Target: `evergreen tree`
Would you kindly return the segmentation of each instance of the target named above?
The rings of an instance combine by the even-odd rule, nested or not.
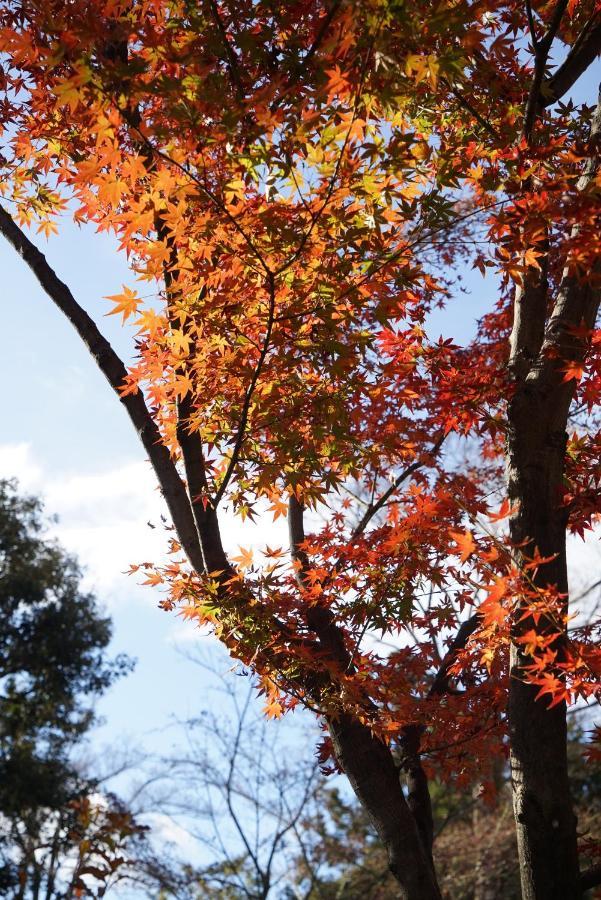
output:
[[[106,652],[111,636],[111,620],[101,612],[94,597],[81,589],[79,566],[59,545],[45,536],[41,505],[36,499],[19,496],[14,481],[0,481],[0,895],[19,898],[44,896],[48,898],[71,896],[88,862],[82,857],[80,844],[95,832],[96,850],[107,837],[121,831],[122,838],[139,830],[125,809],[112,798],[104,798],[97,810],[91,802],[98,784],[78,770],[73,752],[94,723],[93,701],[132,666],[124,655],[108,661]],[[67,884],[56,878],[67,857],[73,862]]]

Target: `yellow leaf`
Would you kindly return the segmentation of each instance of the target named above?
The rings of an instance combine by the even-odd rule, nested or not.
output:
[[[42,221],[37,229],[37,233],[43,233],[47,239],[52,234],[58,233],[58,228],[55,222],[52,220],[45,219],[47,220]]]

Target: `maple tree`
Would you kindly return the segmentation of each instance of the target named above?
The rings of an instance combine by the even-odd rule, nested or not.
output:
[[[595,876],[580,877],[576,826],[566,773],[566,703],[597,698],[599,687],[598,621],[569,629],[565,533],[590,530],[599,512],[600,442],[596,405],[600,384],[598,142],[601,106],[572,103],[566,96],[601,48],[601,14],[596,0],[418,2],[379,0],[277,3],[260,0],[90,0],[5,2],[0,5],[4,125],[1,230],[78,331],[128,412],[156,472],[175,528],[168,565],[145,565],[147,582],[169,589],[163,605],[212,628],[233,654],[259,674],[270,716],[304,703],[319,715],[327,732],[320,755],[343,769],[380,835],[403,898],[440,898],[434,867],[428,779],[433,773],[461,784],[482,781],[505,746],[510,748],[523,896],[575,898]],[[115,234],[141,287],[127,286],[110,298],[112,312],[137,328],[135,365],[126,367],[23,229],[56,232],[58,214],[72,208],[75,219]],[[497,299],[466,346],[429,334],[433,310],[457,300],[457,280],[464,266],[498,273]],[[288,515],[291,546],[227,558],[218,519],[225,507],[240,517]],[[396,647],[386,653],[373,637],[392,633]]]

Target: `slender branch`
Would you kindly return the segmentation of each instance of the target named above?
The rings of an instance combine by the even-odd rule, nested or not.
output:
[[[332,196],[335,187],[350,138],[353,126],[356,120],[369,60],[373,49],[374,34],[371,44],[364,59],[354,100],[351,121],[345,135],[332,176],[328,185],[323,203],[311,218],[311,223],[299,242],[297,248],[292,254],[277,270],[274,274],[278,275],[285,271],[299,258],[316,226],[323,214]]]
[[[219,9],[215,0],[209,0],[212,15],[218,28],[224,47],[227,57],[230,76],[239,101],[244,100],[245,92],[242,81],[237,57],[232,46],[228,38],[227,31],[220,14]]]
[[[332,611],[324,605],[319,603],[311,603],[306,610],[306,620],[309,628],[317,634],[319,642],[329,657],[346,672],[353,671],[352,657],[346,647],[342,631],[336,624]],[[309,566],[309,560],[307,554],[300,548],[305,539],[304,530],[304,507],[294,494],[291,494],[288,507],[288,518],[291,556],[297,563],[296,579],[302,591],[308,586],[306,576]]]
[[[272,274],[261,253],[233,214],[229,211],[224,203],[185,165],[172,158],[169,154],[155,146],[142,132],[138,126],[125,118],[131,128],[135,130],[140,141],[156,156],[179,170],[189,178],[227,219],[242,238],[258,261],[261,267],[268,277]]]
[[[255,868],[257,875],[261,877],[263,872],[258,859],[253,852],[244,830],[235,811],[232,800],[232,784],[235,771],[239,745],[241,740],[245,716],[251,699],[251,693],[249,690],[245,707],[237,723],[237,729],[232,750],[231,751],[228,770],[228,775],[225,786],[226,803],[230,817]]]
[[[538,46],[538,39],[535,26],[533,15],[531,0],[526,0],[526,7],[529,27],[532,43],[533,48],[536,53]]]
[[[579,602],[585,598],[591,593],[601,586],[601,578],[582,590],[581,593],[574,597],[572,601],[574,603]]]
[[[215,497],[215,507],[217,507],[226,490],[235,468],[238,462],[246,430],[251,402],[269,350],[275,317],[275,284],[273,275],[270,271],[268,278],[268,290],[269,294],[268,309],[268,317],[265,336],[261,352],[245,395],[233,451],[223,479]]]
[[[489,121],[485,119],[459,89],[453,86],[446,78],[440,79],[447,87],[450,92],[458,101],[478,122],[493,137],[498,138],[499,134]]]
[[[70,290],[58,277],[43,255],[4,209],[0,206],[0,231],[33,272],[44,291],[72,324],[94,358],[98,367],[110,384],[130,418],[147,453],[158,480],[182,546],[192,565],[200,573],[203,569],[203,560],[197,535],[185,488],[167,449],[163,443],[160,433],[146,406],[142,393],[122,395],[121,390],[127,376],[127,371],[123,363],[86,311],[78,304]]]
[[[309,567],[309,560],[306,552],[300,548],[305,539],[304,528],[304,507],[294,494],[290,495],[288,509],[288,521],[290,548],[290,552],[292,559],[296,564],[296,579],[299,587],[304,588],[306,583],[306,579],[305,574]]]
[[[408,804],[413,814],[423,842],[431,857],[434,831],[431,801],[427,776],[421,762],[421,739],[424,732],[424,724],[411,724],[404,728],[400,743],[404,755],[401,767],[406,773],[408,792]],[[449,670],[456,660],[458,654],[466,645],[469,638],[479,625],[481,616],[477,613],[462,624],[458,630],[446,653],[428,692],[427,699],[443,696],[449,689]]]
[[[535,46],[535,67],[524,115],[524,124],[522,132],[523,138],[529,143],[532,137],[532,132],[537,115],[540,108],[540,95],[550,50],[554,39],[564,14],[567,7],[568,0],[558,0],[549,25],[543,37]]]
[[[392,495],[400,486],[405,481],[421,468],[425,464],[426,460],[423,456],[407,467],[395,480],[376,502],[371,504],[365,512],[360,521],[353,532],[353,537],[361,536],[371,520],[385,505]],[[440,449],[447,435],[443,435],[436,441],[428,455],[435,456]]]
[[[549,51],[559,28],[562,19],[568,4],[568,0],[558,0],[554,10],[548,27],[545,33],[539,43],[542,52]]]
[[[302,60],[301,64],[303,68],[309,63],[319,48],[341,4],[341,0],[336,0],[332,4],[325,17],[311,46]]]
[[[223,577],[231,574],[232,569],[223,548],[216,508],[210,501],[202,442],[197,432],[191,430],[192,405],[190,393],[176,401],[177,426],[176,433],[183,460],[187,483],[187,494],[202,557],[202,568],[196,571],[221,572]],[[178,252],[174,239],[161,215],[155,211],[155,226],[158,239],[164,241],[169,250],[170,265],[164,264],[163,269],[170,325],[174,326],[172,312],[173,298],[171,297],[175,271],[178,267]],[[159,153],[141,132],[141,112],[137,109],[133,111],[121,111],[130,129],[138,135],[137,143],[150,169],[154,168],[155,155]],[[186,375],[186,366],[182,364],[179,371]],[[188,329],[185,323],[183,327],[186,334]]]
[[[436,696],[440,696],[447,692],[449,688],[449,670],[455,662],[459,652],[465,648],[468,640],[478,627],[481,621],[481,616],[477,611],[470,618],[463,622],[459,628],[455,637],[450,644],[429,690],[428,694],[428,698],[432,698]]]
[[[584,323],[588,329],[593,329],[601,298],[601,291],[597,286],[582,282],[566,268],[563,274],[552,313],[548,320],[543,344],[534,368],[529,377],[529,381],[540,384],[550,378],[562,378],[560,367],[562,359],[582,360],[586,354],[587,342],[574,333],[574,329]],[[579,191],[586,191],[594,180],[599,167],[601,144],[601,89],[593,119],[589,141],[590,154],[577,186]],[[574,393],[574,382],[563,382],[567,387],[565,399],[570,403]],[[572,237],[577,236],[581,226],[577,223],[572,230]],[[593,272],[599,274],[599,262],[593,265]]]

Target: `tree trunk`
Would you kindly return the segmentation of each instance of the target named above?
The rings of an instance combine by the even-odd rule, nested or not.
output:
[[[568,781],[566,738],[566,708],[564,702],[548,710],[548,700],[535,700],[538,688],[523,681],[522,667],[531,661],[514,642],[511,649],[511,671],[508,712],[510,737],[512,784],[523,898],[527,900],[573,900],[580,896],[576,828]],[[510,501],[519,507],[510,524],[512,541],[522,545],[521,556],[532,557],[536,547],[543,557],[556,556],[554,560],[539,567],[533,579],[539,588],[555,585],[563,595],[568,593],[565,543],[567,513],[561,505],[566,437],[565,423],[555,421],[561,405],[555,391],[531,387],[526,380],[518,389],[509,410],[508,473]],[[515,624],[515,634],[534,628],[540,632],[553,626],[542,618],[537,623],[529,618]],[[559,636],[552,647],[560,653],[565,640]]]
[[[337,718],[329,721],[328,726],[337,757],[356,795],[367,812],[388,854],[389,869],[400,884],[399,897],[403,900],[442,900],[430,856],[421,839],[418,828],[401,788],[399,772],[388,747],[372,735],[369,728],[344,713]]]
[[[565,458],[569,409],[575,393],[575,380],[564,380],[565,361],[583,361],[588,345],[577,329],[593,329],[599,308],[600,290],[590,279],[580,280],[566,267],[548,316],[549,295],[545,260],[539,270],[532,268],[524,275],[524,284],[516,291],[509,366],[515,389],[508,408],[507,464],[508,494],[515,511],[510,521],[510,534],[521,558],[533,557],[536,548],[542,557],[554,557],[530,573],[531,580],[541,589],[554,586],[565,598],[564,613],[568,608],[568,584],[566,554],[568,511],[563,503]],[[511,648],[508,714],[513,795],[523,900],[573,900],[581,896],[576,827],[568,781],[566,710],[564,702],[548,709],[548,701],[535,699],[539,689],[524,682],[523,667],[532,661],[514,640]],[[601,91],[591,126],[588,158],[577,189],[588,192],[598,171],[601,128]],[[547,618],[522,618],[519,608],[514,625],[514,637],[532,628],[539,634],[557,632],[557,626]],[[567,638],[564,628],[551,645],[560,660]],[[575,222],[571,236],[576,237],[580,226]]]

